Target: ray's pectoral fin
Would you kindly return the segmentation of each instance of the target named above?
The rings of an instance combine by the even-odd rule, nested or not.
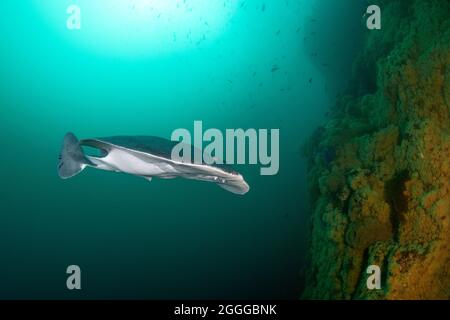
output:
[[[148,176],[144,176],[144,180],[145,179],[149,182],[151,182],[153,178],[153,177]]]

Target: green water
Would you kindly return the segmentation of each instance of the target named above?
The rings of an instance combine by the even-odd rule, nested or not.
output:
[[[313,1],[242,1],[211,39],[181,48],[147,52],[141,46],[137,55],[115,53],[113,47],[99,51],[90,25],[83,25],[80,34],[65,28],[66,13],[61,11],[61,20],[50,19],[35,1],[0,1],[0,44],[0,140],[2,148],[0,167],[2,183],[0,198],[0,298],[294,298],[300,294],[302,283],[300,271],[304,258],[303,240],[307,206],[305,164],[300,151],[301,144],[320,123],[331,101],[323,75],[311,61],[304,47],[303,24],[309,17]],[[56,173],[57,157],[64,133],[71,130],[80,138],[120,135],[154,135],[169,138],[174,128],[192,129],[194,120],[202,120],[205,128],[280,128],[280,172],[274,176],[260,176],[259,166],[243,165],[234,167],[244,175],[252,190],[243,197],[231,194],[212,184],[179,179],[147,181],[133,176],[89,169],[70,180],[60,180]],[[69,291],[66,287],[66,267],[72,264],[80,265],[82,272],[82,291]],[[90,37],[82,43],[73,37]],[[271,72],[275,64],[280,70]],[[65,5],[76,1],[61,1]]]

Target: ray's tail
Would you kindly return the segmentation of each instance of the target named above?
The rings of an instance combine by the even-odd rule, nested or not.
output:
[[[61,149],[59,157],[58,165],[57,170],[59,177],[63,179],[67,179],[72,177],[76,175],[80,172],[89,164],[89,160],[86,158],[84,153],[80,145],[78,140],[74,134],[69,132],[65,135]]]

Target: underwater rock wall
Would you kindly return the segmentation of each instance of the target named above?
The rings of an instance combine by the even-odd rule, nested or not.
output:
[[[310,262],[303,299],[450,299],[450,108],[450,2],[441,0],[385,0],[376,2],[382,9],[382,31],[366,31],[363,47],[354,65],[354,72],[349,91],[339,99],[331,111],[326,124],[318,129],[305,146],[305,152],[309,161],[308,176],[312,210],[310,220]],[[368,290],[366,286],[367,277],[366,270],[369,265],[379,265],[382,271],[382,290]]]

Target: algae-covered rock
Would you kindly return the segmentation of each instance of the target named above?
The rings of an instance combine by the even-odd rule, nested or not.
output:
[[[310,223],[310,262],[303,298],[327,299],[450,299],[450,289],[450,66],[450,2],[438,0],[377,0],[383,12],[382,30],[366,32],[363,48],[355,64],[350,89],[337,102],[327,121],[314,136],[306,148],[309,166],[308,174],[311,199],[313,207]],[[370,265],[380,266],[382,273],[382,289],[370,290],[366,287],[367,276],[366,269]]]

